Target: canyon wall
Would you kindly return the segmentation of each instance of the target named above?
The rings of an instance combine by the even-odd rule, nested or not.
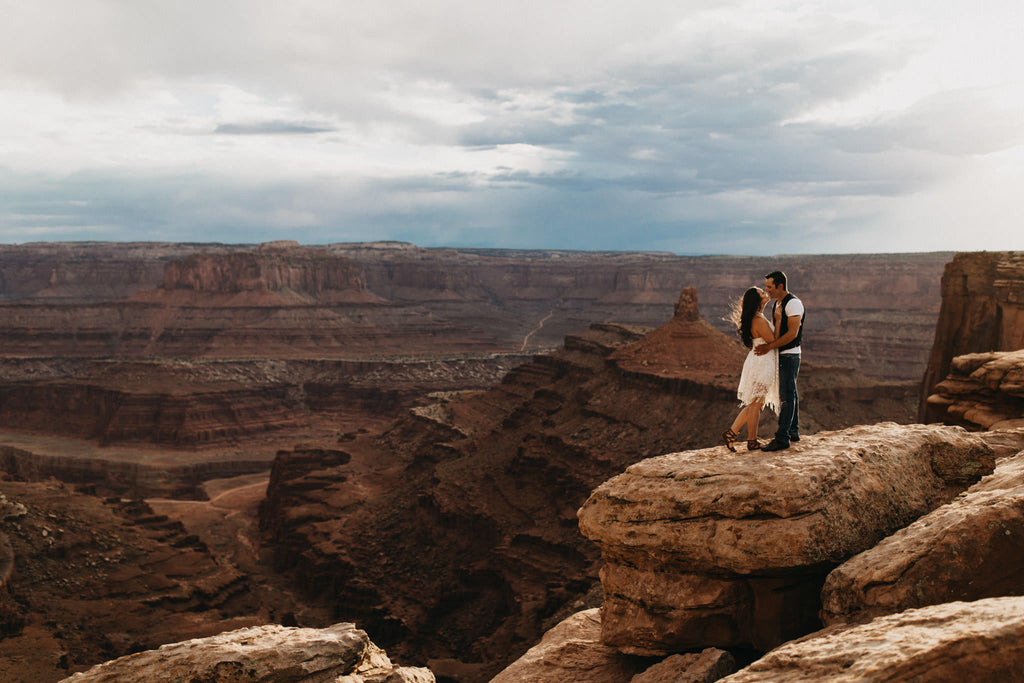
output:
[[[41,454],[5,445],[0,445],[0,471],[21,482],[43,482],[53,479],[80,486],[96,495],[122,495],[137,499],[164,497],[183,499],[202,498],[201,487],[204,481],[266,471],[269,464],[268,459],[232,460],[207,459],[197,462],[175,464],[163,462],[152,463],[104,458],[84,458],[69,454]]]
[[[923,422],[940,421],[943,415],[943,409],[926,401],[934,393],[937,385],[949,376],[953,357],[996,351],[1014,351],[1024,348],[1024,252],[977,252],[959,254],[946,266],[941,280],[942,302],[935,330],[934,341],[928,360],[923,382],[918,419]]]
[[[451,396],[413,410],[380,436],[368,434],[326,450],[292,448],[276,457],[259,519],[277,569],[288,573],[306,593],[332,604],[339,618],[359,623],[390,651],[457,681],[485,681],[575,605],[597,599],[598,555],[576,530],[576,511],[596,486],[631,463],[648,456],[713,445],[736,414],[736,377],[747,352],[737,340],[718,331],[699,316],[695,289],[678,296],[675,316],[656,330],[602,323],[566,339],[563,347],[514,368],[501,383],[485,391]],[[882,419],[912,419],[917,385],[881,384],[855,372],[806,364],[801,371],[803,410],[800,422],[807,433]],[[765,412],[765,432],[773,418]]]
[[[919,380],[939,307],[939,275],[950,254],[741,257],[690,257],[659,253],[634,253],[429,249],[394,243],[302,247],[291,242],[254,246],[135,244],[88,244],[0,246],[0,343],[6,356],[151,357],[365,357],[515,352],[556,348],[564,337],[601,321],[657,326],[669,318],[679,290],[692,286],[700,291],[707,321],[724,332],[729,304],[750,285],[763,284],[763,274],[778,267],[788,272],[792,288],[808,305],[806,353],[818,363],[853,367],[873,377],[896,380]]]
[[[223,631],[270,623],[300,612],[299,604],[260,576],[249,575],[211,551],[205,543],[178,521],[156,513],[144,502],[84,495],[59,482],[15,482],[0,478],[0,536],[6,535],[15,570],[0,592],[0,641],[0,678],[7,683],[51,683],[97,663],[180,640],[210,636]],[[148,676],[138,680],[158,680]]]
[[[858,369],[876,379],[918,382],[938,307],[938,274],[948,254],[754,257],[689,257],[651,253],[428,249],[397,243],[342,244],[307,247],[283,241],[261,245],[68,243],[0,246],[0,430],[72,437],[102,444],[144,443],[173,448],[214,448],[279,439],[330,439],[329,423],[395,417],[431,392],[486,388],[510,368],[602,321],[652,328],[671,318],[679,292],[690,285],[700,291],[707,321],[715,329],[733,334],[725,320],[730,301],[776,266],[788,270],[793,288],[808,304],[805,358],[808,362]]]

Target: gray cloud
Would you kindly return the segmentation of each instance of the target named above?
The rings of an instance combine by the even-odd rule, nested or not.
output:
[[[194,4],[79,0],[42,6],[9,2],[0,31],[0,88],[57,93],[66,109],[43,134],[84,150],[66,169],[10,166],[0,177],[0,239],[19,241],[31,235],[242,241],[285,238],[313,241],[394,238],[429,244],[756,251],[771,247],[770,235],[784,228],[805,236],[802,245],[855,244],[848,235],[868,232],[895,202],[925,193],[958,175],[965,161],[1009,151],[1022,142],[1020,106],[1003,104],[993,89],[959,88],[849,119],[809,115],[868,95],[913,63],[930,44],[923,33],[892,34],[885,3],[864,1],[878,13],[854,11],[865,3],[621,2],[590,0],[497,2],[271,3],[256,11],[240,0],[227,0],[196,11]],[[106,131],[108,113],[144,89],[164,107]],[[166,161],[159,154],[181,140],[187,130],[205,145],[190,159]],[[125,153],[120,136],[143,128],[165,136]],[[92,117],[97,121],[78,138],[62,124]],[[11,124],[2,136],[19,135]]]
[[[263,121],[265,122],[242,123],[221,123],[214,129],[214,134],[227,135],[303,135],[324,133],[338,130],[334,126],[301,122],[281,121]]]

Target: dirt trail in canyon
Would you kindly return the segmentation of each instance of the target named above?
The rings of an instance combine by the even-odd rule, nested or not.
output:
[[[530,339],[530,338],[541,330],[546,322],[555,314],[555,309],[551,309],[545,317],[541,319],[535,327],[529,332],[525,336],[522,342],[519,352],[525,352]]]

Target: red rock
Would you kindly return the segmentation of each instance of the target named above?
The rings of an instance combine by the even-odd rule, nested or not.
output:
[[[390,651],[409,659],[442,661],[444,671],[476,670],[463,676],[466,681],[485,681],[538,640],[549,616],[582,599],[597,581],[598,549],[577,533],[575,512],[596,486],[643,456],[717,444],[722,427],[736,415],[735,384],[745,351],[735,338],[727,337],[704,322],[673,319],[646,335],[629,326],[602,324],[566,339],[565,347],[515,368],[500,384],[486,391],[449,396],[396,422],[380,439],[360,438],[341,446],[354,457],[350,464],[328,464],[289,450],[278,458],[261,517],[267,546],[273,549],[276,564],[311,594],[325,596],[344,618],[361,624]],[[807,405],[804,417],[808,433],[868,416],[873,421],[905,410],[875,382],[809,364],[802,371]],[[817,627],[818,594],[827,569],[822,569],[813,588],[804,583],[790,588],[806,594],[807,614]],[[778,601],[787,580],[771,577],[754,582],[760,602]],[[374,464],[371,471],[358,467],[358,460]]]
[[[668,254],[426,249],[397,244],[335,245],[313,248],[284,243],[255,246],[140,244],[8,245],[0,251],[0,323],[0,342],[8,355],[143,358],[178,356],[322,358],[366,354],[509,352],[552,347],[596,321],[611,320],[625,324],[658,325],[669,316],[682,288],[698,286],[705,303],[705,317],[719,330],[728,331],[725,316],[733,299],[775,267],[783,267],[815,316],[808,319],[808,350],[825,363],[853,367],[876,377],[916,381],[923,368],[921,357],[931,343],[939,300],[938,277],[949,254],[785,257],[681,257]],[[872,296],[883,288],[891,297]]]
[[[600,638],[600,615],[598,609],[591,609],[571,616],[546,633],[540,642],[492,679],[490,683],[520,683],[527,680],[536,683],[628,683],[643,666],[640,662],[623,654],[614,648],[602,644]]]
[[[772,455],[732,454],[719,447],[641,460],[596,489],[579,512],[581,532],[599,545],[606,565],[601,574],[605,595],[602,623],[604,641],[628,652],[647,655],[705,646],[768,648],[815,628],[818,595],[826,567],[843,561],[948,500],[993,468],[992,451],[984,441],[958,428],[886,423],[805,437],[795,448]]]
[[[953,359],[958,356],[996,351],[1014,351],[1024,347],[1024,255],[1016,252],[983,252],[959,254],[948,264],[942,277],[941,308],[935,330],[934,341],[924,378],[918,420],[924,422],[941,421],[942,411],[927,403],[928,397],[936,393],[936,386],[949,375]]]
[[[699,653],[693,653],[672,655],[630,679],[630,683],[713,683],[736,671],[737,665],[732,655],[725,651],[714,648],[708,648]]]
[[[857,626],[836,626],[779,647],[744,669],[721,680],[725,683],[792,681],[1009,681],[1024,680],[1024,597],[1006,597],[967,602],[954,602],[892,614]]]
[[[99,498],[74,492],[62,484],[0,481],[8,512],[15,512],[2,523],[13,553],[13,573],[0,591],[0,616],[8,604],[4,590],[18,607],[8,631],[0,641],[0,668],[7,676],[3,680],[53,681],[113,657],[183,639],[208,636],[227,630],[265,623],[275,614],[300,612],[294,599],[212,555],[204,543],[175,520],[156,514],[146,503]]]
[[[960,424],[973,429],[1001,430],[1024,426],[1024,349],[1015,351],[968,354],[954,358],[950,364],[949,375],[935,386],[927,401],[929,413],[947,423]]]
[[[1016,456],[999,461],[995,470],[950,503],[942,506],[841,565],[828,576],[822,590],[822,617],[826,624],[849,621],[862,621],[876,616],[939,603],[1024,594],[1024,487],[1024,451]]]
[[[159,649],[141,652],[103,663],[64,679],[61,683],[120,683],[124,681],[230,681],[234,683],[256,683],[262,681],[281,683],[309,683],[329,680],[384,681],[415,683],[434,683],[434,677],[426,668],[409,669],[393,666],[386,654],[372,643],[365,632],[345,623],[322,629],[292,628],[274,625],[251,627],[194,640],[163,645]]]

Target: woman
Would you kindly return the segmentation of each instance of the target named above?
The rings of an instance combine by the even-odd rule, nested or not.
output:
[[[744,345],[750,349],[743,366],[737,392],[742,408],[730,428],[723,433],[723,440],[730,451],[736,452],[735,443],[738,437],[738,431],[744,423],[747,427],[747,450],[760,450],[761,444],[757,439],[757,430],[762,408],[766,405],[778,414],[780,404],[778,378],[778,350],[773,350],[759,357],[753,351],[753,347],[774,341],[774,326],[761,312],[770,298],[764,291],[757,287],[750,287],[733,307],[730,319],[737,325],[737,331]]]

